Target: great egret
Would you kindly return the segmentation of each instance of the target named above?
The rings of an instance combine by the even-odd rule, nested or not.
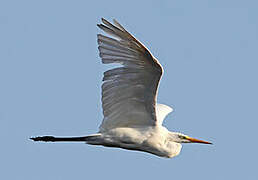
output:
[[[212,144],[206,141],[195,139],[181,133],[171,132],[161,125],[168,113],[172,112],[172,108],[166,105],[156,103],[158,85],[163,72],[162,67],[156,58],[150,53],[148,49],[128,32],[114,19],[114,25],[102,18],[102,24],[97,24],[98,27],[112,37],[105,36],[101,34],[97,35],[99,54],[104,64],[115,63],[119,63],[123,67],[118,67],[104,72],[102,88],[102,104],[104,117],[98,133],[81,137],[57,137],[51,136],[33,137],[32,140],[37,141],[53,142],[62,141],[81,141],[93,145],[101,145],[109,147],[117,147],[132,150],[142,151],[154,154],[163,157],[171,158],[179,154],[181,150],[181,143],[197,143]]]

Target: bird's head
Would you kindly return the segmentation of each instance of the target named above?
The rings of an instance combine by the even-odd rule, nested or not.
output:
[[[175,142],[180,143],[198,143],[209,144],[213,144],[210,142],[206,141],[193,138],[188,136],[181,133],[170,132],[170,139]]]

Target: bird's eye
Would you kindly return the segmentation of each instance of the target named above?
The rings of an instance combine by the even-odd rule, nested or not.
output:
[[[186,139],[186,137],[182,135],[179,135],[179,138],[182,139]]]

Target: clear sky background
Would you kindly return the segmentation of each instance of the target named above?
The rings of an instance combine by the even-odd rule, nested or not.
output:
[[[206,179],[216,180],[227,179],[258,179],[257,164],[258,90],[257,80],[258,76],[258,1],[253,0],[204,0],[184,1],[180,0],[154,1],[132,0],[128,1],[114,0],[103,1],[27,0],[19,1],[12,0],[8,1],[1,0],[0,5],[0,170],[0,179],[21,180],[121,179]],[[184,144],[180,155],[171,159],[160,158],[150,154],[125,150],[91,146],[80,143],[63,143],[55,144],[33,143],[28,137],[39,135],[51,135],[66,136],[85,135],[97,132],[102,119],[100,88],[103,71],[108,68],[101,64],[97,49],[96,34],[101,32],[96,26],[102,16],[111,21],[114,17],[143,43],[147,46],[164,67],[165,72],[160,85],[158,101],[173,106],[174,112],[165,119],[165,127],[201,139],[212,141],[215,145]]]

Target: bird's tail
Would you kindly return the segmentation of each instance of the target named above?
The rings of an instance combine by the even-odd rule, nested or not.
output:
[[[87,142],[92,142],[96,141],[100,138],[101,134],[91,134],[93,135],[78,137],[59,137],[49,136],[45,136],[31,137],[30,139],[34,141],[52,142],[84,142],[89,143]]]

